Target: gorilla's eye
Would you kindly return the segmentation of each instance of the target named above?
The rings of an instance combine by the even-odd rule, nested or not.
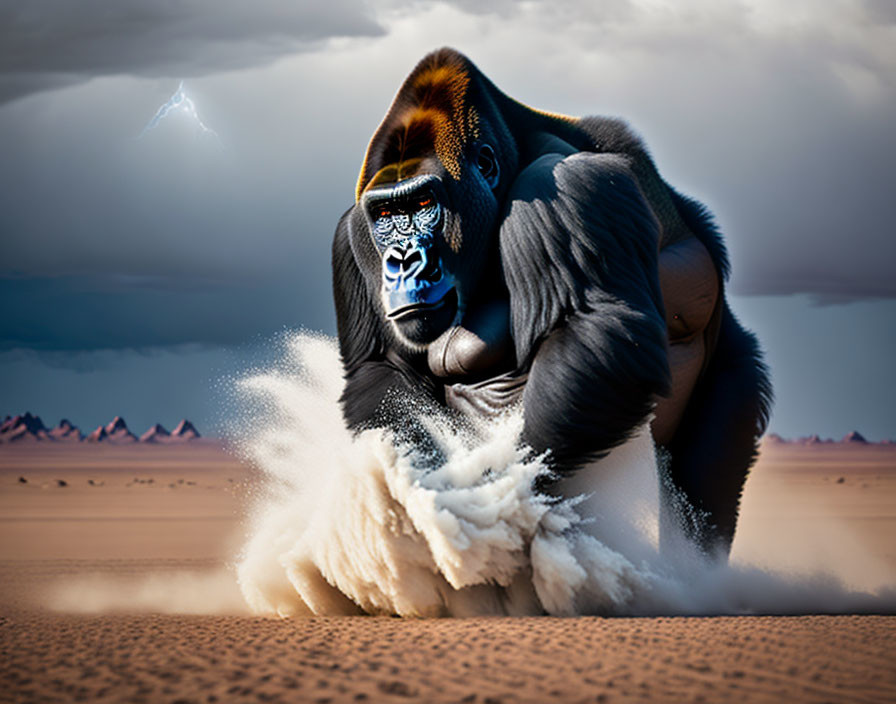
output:
[[[417,203],[418,207],[423,208],[427,208],[432,204],[433,200],[432,196],[427,195],[418,199]]]
[[[378,209],[376,214],[376,218],[379,219],[388,217],[391,215],[390,210],[384,207]]]
[[[496,156],[493,149],[489,145],[485,144],[480,147],[476,163],[477,167],[491,188],[493,188],[497,185],[499,173],[499,168]]]

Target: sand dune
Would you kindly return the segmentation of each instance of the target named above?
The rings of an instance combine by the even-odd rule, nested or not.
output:
[[[213,446],[84,446],[5,446],[0,453],[0,694],[3,700],[166,701],[419,701],[452,702],[743,701],[896,701],[896,617],[847,615],[803,617],[432,619],[407,620],[362,617],[279,620],[247,616],[230,567],[235,549],[245,540],[244,509],[253,496],[253,472]],[[827,569],[860,590],[896,585],[896,452],[891,447],[766,446],[746,489],[733,560],[790,572]]]

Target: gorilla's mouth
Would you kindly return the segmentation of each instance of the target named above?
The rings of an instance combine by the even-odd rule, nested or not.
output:
[[[387,312],[387,317],[392,320],[398,322],[422,316],[442,309],[447,306],[456,308],[458,300],[456,288],[446,276],[431,288],[424,300],[419,300],[393,308]],[[393,298],[390,294],[390,304]]]

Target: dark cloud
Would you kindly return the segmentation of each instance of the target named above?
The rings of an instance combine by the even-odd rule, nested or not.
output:
[[[885,96],[873,111],[835,97],[833,90],[824,101],[806,92],[767,109],[767,114],[755,117],[760,137],[747,130],[734,132],[735,139],[745,135],[749,143],[729,146],[733,157],[728,174],[721,172],[703,186],[728,236],[734,266],[733,287],[736,292],[752,295],[807,294],[819,303],[896,297],[896,280],[891,271],[896,258],[896,239],[892,236],[896,213],[896,201],[890,196],[896,175],[896,145],[890,125],[896,123],[896,96]]]
[[[643,136],[666,180],[714,210],[731,252],[735,294],[804,295],[821,304],[896,296],[893,184],[896,180],[896,61],[884,4],[854,2],[820,7],[803,18],[795,5],[615,2],[583,7],[574,2],[487,3],[454,7],[434,2],[393,2],[376,18],[349,0],[339,0],[322,10],[294,10],[280,18],[276,4],[226,5],[200,22],[200,4],[80,5],[77,18],[63,8],[44,23],[23,19],[48,4],[6,5],[2,27],[13,43],[0,42],[1,63],[11,79],[67,82],[70,75],[117,74],[0,106],[4,151],[0,166],[0,275],[6,319],[0,324],[0,346],[51,349],[121,348],[191,343],[227,344],[294,324],[333,330],[328,251],[335,223],[351,199],[365,145],[405,75],[426,51],[447,42],[464,51],[507,93],[537,107],[569,113],[622,115]],[[138,140],[141,130],[177,87],[177,78],[151,77],[186,74],[186,86],[205,122],[222,136],[219,144],[202,139],[190,122],[174,116]],[[389,34],[373,41],[346,41],[262,66],[258,62],[320,44],[327,35],[376,33],[388,14]],[[252,70],[221,73],[237,63]]]
[[[896,24],[896,5],[890,0],[864,0],[864,8],[872,20],[884,24]]]
[[[7,101],[33,92],[102,75],[128,74],[147,77],[168,76],[191,77],[261,65],[288,54],[317,47],[325,40],[336,37],[379,36],[385,31],[374,19],[363,0],[328,0],[324,3],[281,0],[259,0],[251,3],[234,0],[191,0],[183,2],[163,2],[84,0],[75,3],[64,0],[20,0],[0,5],[0,101]]]
[[[264,364],[272,349],[278,349],[275,341],[269,340],[262,346],[227,349],[189,346],[144,350],[95,350],[83,352],[52,352],[25,350],[0,351],[0,365],[4,370],[0,400],[0,418],[28,410],[39,415],[46,425],[54,425],[66,417],[86,433],[120,415],[125,419],[130,429],[138,435],[158,421],[170,430],[182,417],[191,420],[203,435],[221,434],[233,395],[228,380],[249,368]]]
[[[200,81],[186,83],[204,120],[221,135],[220,142],[199,133],[187,117],[176,113],[140,138],[142,128],[176,87],[176,81],[146,81],[130,78],[110,79],[8,105],[0,111],[0,130],[10,139],[0,169],[0,230],[3,234],[3,254],[0,258],[0,297],[7,312],[0,319],[0,348],[67,350],[180,345],[186,343],[233,344],[289,326],[333,330],[329,267],[330,240],[340,214],[352,203],[353,183],[367,135],[360,131],[354,140],[338,133],[349,116],[324,119],[327,111],[345,112],[343,96],[335,91],[321,95],[310,108],[302,97],[319,91],[309,73],[295,81],[221,77],[222,89],[203,90]]]
[[[332,305],[318,299],[316,289],[293,279],[231,282],[175,278],[106,276],[70,276],[47,278],[0,278],[0,300],[4,301],[4,313],[0,320],[0,350],[31,349],[46,352],[72,352],[95,349],[130,349],[141,350],[188,345],[234,346],[274,333],[286,327],[307,327],[333,333]]]

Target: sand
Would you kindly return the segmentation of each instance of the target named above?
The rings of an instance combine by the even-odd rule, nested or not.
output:
[[[880,702],[896,699],[893,653],[896,644],[891,621],[886,617],[714,618],[634,619],[565,618],[404,620],[385,618],[321,618],[287,621],[238,617],[124,616],[75,617],[27,614],[11,617],[2,625],[4,660],[0,668],[1,684],[23,700],[53,699],[91,701],[168,701],[225,702],[238,698],[257,701],[368,702],[609,702],[632,701]]]
[[[416,620],[360,617],[281,620],[249,616],[229,565],[247,530],[242,517],[252,492],[253,472],[214,446],[129,447],[36,445],[0,447],[0,701],[356,701],[509,702],[686,701],[896,701],[896,617],[887,615],[744,616],[699,618],[511,618]],[[767,445],[747,487],[733,558],[782,570],[830,569],[856,589],[871,589],[896,584],[896,449],[885,447]]]

